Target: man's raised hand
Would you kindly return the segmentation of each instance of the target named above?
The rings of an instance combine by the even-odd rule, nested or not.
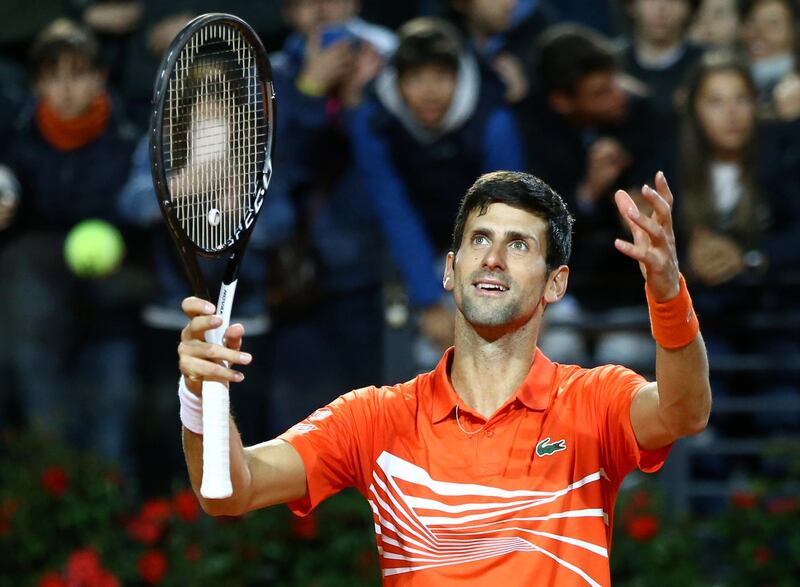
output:
[[[642,214],[627,192],[619,189],[615,194],[615,202],[619,212],[629,225],[633,238],[633,242],[617,239],[614,244],[619,251],[631,258],[638,261],[651,293],[658,302],[666,301],[678,295],[680,290],[679,279],[679,272],[672,218],[673,197],[663,172],[657,172],[655,180],[656,190],[646,185],[642,188],[642,195],[654,210],[650,215]]]

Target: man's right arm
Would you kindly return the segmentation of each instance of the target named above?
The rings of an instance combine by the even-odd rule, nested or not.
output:
[[[288,443],[278,439],[245,448],[232,418],[230,424],[230,468],[234,495],[226,499],[210,500],[202,498],[199,491],[202,475],[203,436],[183,427],[183,447],[192,486],[204,510],[211,515],[238,515],[259,508],[300,499],[306,495],[306,476],[304,464],[297,451]],[[221,361],[227,361],[229,365],[249,364],[252,359],[249,354],[240,352],[244,328],[239,324],[230,326],[225,334],[225,346],[205,342],[204,333],[218,325],[211,303],[191,296],[183,301],[182,308],[190,321],[181,334],[181,342],[178,348],[180,369],[188,390],[196,395],[200,396],[203,380],[214,380],[229,384],[243,380],[241,373],[223,365]]]

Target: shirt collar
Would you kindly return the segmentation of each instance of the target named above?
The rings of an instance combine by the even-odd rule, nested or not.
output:
[[[555,364],[551,361],[537,348],[528,374],[520,387],[516,392],[514,397],[531,410],[542,411],[546,409],[550,403],[553,389],[553,381],[556,370]],[[433,378],[432,403],[431,415],[433,423],[437,423],[448,417],[455,407],[459,399],[450,382],[449,374],[455,350],[452,346],[444,354],[434,371]]]

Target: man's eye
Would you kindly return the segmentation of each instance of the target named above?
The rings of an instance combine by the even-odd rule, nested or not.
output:
[[[511,248],[520,251],[525,251],[529,249],[528,245],[525,241],[519,240],[515,241],[514,241],[510,244]]]
[[[488,243],[488,239],[483,235],[475,235],[473,238],[473,244],[476,245],[484,245]]]

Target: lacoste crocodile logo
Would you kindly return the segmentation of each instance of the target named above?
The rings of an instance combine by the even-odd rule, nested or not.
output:
[[[536,454],[540,457],[548,456],[558,452],[566,450],[566,441],[563,439],[550,443],[550,437],[547,437],[536,445]]]

